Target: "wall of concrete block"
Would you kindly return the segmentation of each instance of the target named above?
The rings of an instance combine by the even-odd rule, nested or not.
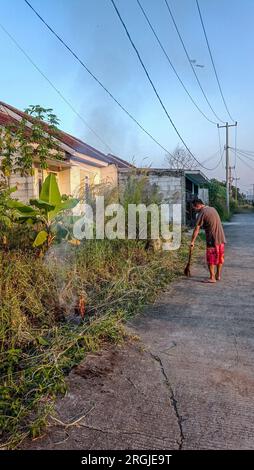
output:
[[[146,173],[143,171],[137,171],[133,172],[133,170],[119,169],[118,172],[118,182],[120,190],[123,189],[132,173],[136,177],[140,179],[146,175],[150,185],[157,185],[158,190],[162,197],[162,202],[169,204],[170,208],[170,218],[172,221],[173,213],[173,204],[182,204],[182,223],[185,224],[186,217],[185,210],[186,212],[185,191],[185,177],[182,171],[175,170],[177,171],[164,169],[159,170],[155,170],[149,169]]]

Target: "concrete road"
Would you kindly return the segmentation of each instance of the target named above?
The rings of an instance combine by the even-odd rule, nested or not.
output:
[[[232,222],[225,227],[228,241],[223,281],[212,285],[205,285],[201,281],[207,273],[204,263],[193,268],[193,278],[176,280],[160,297],[157,302],[131,323],[130,329],[141,337],[141,341],[119,348],[111,347],[97,355],[92,355],[69,375],[69,393],[57,403],[58,418],[62,423],[53,421],[45,436],[31,443],[26,442],[24,447],[30,449],[254,449],[254,307],[254,214],[236,215]]]
[[[167,382],[179,427],[179,444],[182,449],[254,449],[254,291],[253,287],[254,275],[254,215],[236,215],[231,224],[226,225],[225,229],[228,242],[226,252],[226,263],[222,282],[215,285],[205,285],[198,281],[206,272],[198,267],[193,271],[197,278],[177,282],[162,296],[145,317],[136,322],[136,326],[144,341],[158,361]]]

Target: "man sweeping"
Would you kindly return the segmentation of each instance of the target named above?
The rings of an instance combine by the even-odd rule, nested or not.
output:
[[[195,211],[199,213],[193,233],[191,243],[191,249],[194,249],[195,241],[199,233],[201,227],[205,230],[206,238],[206,244],[207,248],[206,253],[206,257],[210,275],[209,279],[203,281],[209,283],[214,283],[221,280],[222,267],[224,262],[224,245],[226,241],[220,217],[216,209],[205,205],[201,199],[195,199],[192,204]],[[215,265],[216,267],[216,273],[215,270]]]

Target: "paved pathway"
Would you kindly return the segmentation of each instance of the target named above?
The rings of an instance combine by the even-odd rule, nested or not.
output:
[[[50,427],[45,437],[34,442],[25,444],[25,448],[52,449],[254,449],[254,233],[254,213],[234,216],[233,222],[226,226],[226,234],[229,241],[226,252],[226,264],[223,281],[214,285],[206,285],[199,282],[206,273],[205,266],[194,267],[192,279],[181,279],[173,283],[159,299],[131,324],[131,329],[141,337],[142,341],[119,348],[112,347],[98,355],[92,356],[69,375],[70,391],[64,399],[58,401],[57,408],[61,421],[70,423],[85,415],[76,425],[65,427],[57,424]]]

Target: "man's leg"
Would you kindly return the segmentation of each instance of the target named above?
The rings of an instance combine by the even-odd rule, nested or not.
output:
[[[215,265],[211,264],[208,265],[210,276],[210,281],[212,282],[216,282],[215,271]]]
[[[218,262],[217,267],[216,278],[217,280],[221,280],[221,277],[222,269],[224,261],[224,244],[222,243],[217,247],[218,253]]]
[[[215,247],[207,247],[206,258],[207,256],[207,263],[210,275],[209,279],[203,282],[214,283],[216,282],[215,271],[215,266],[217,262],[217,253]]]
[[[218,264],[217,267],[216,278],[217,280],[221,280],[221,276],[222,268],[223,264]]]

